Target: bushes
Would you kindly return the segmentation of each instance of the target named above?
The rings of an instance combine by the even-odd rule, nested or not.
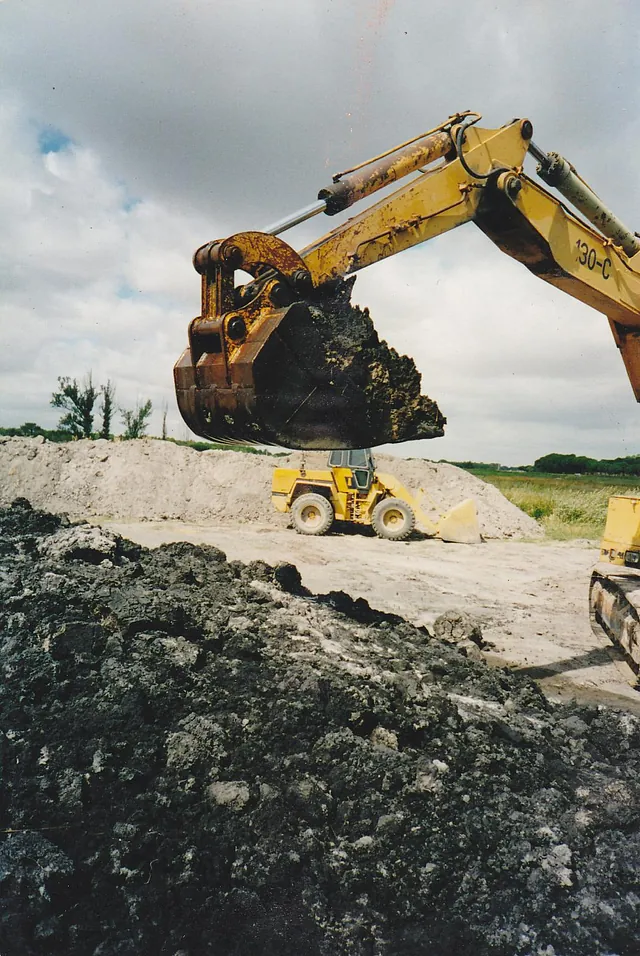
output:
[[[285,457],[291,453],[288,451],[270,451],[266,449],[250,445],[226,443],[214,443],[205,441],[191,440],[180,440],[168,436],[166,440],[178,445],[192,448],[197,451],[211,451],[215,450],[232,451],[275,457]]]
[[[552,514],[554,510],[554,501],[552,497],[533,493],[523,493],[518,503],[514,501],[521,510],[537,520],[539,520]]]
[[[539,522],[545,530],[548,537],[560,540],[577,538],[600,539],[604,530],[609,498],[617,494],[640,494],[640,489],[623,482],[616,484],[596,480],[567,478],[561,476],[541,478],[496,473],[480,475],[484,480],[494,485],[514,504]]]
[[[56,442],[64,442],[73,440],[74,436],[71,432],[61,429],[57,429],[51,430],[43,428],[35,423],[27,422],[20,426],[14,427],[0,427],[0,435],[4,435],[10,437],[31,437],[42,436],[49,441]]]
[[[604,459],[600,460],[571,454],[560,454],[554,453],[542,457],[536,460],[533,467],[534,471],[543,473],[575,475],[590,474],[633,476],[640,476],[640,456],[630,456],[608,460]]]

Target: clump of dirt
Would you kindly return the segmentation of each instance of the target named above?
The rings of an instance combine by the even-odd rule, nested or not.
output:
[[[304,951],[313,956],[450,956],[561,956],[602,956],[637,952],[640,907],[640,721],[602,708],[552,707],[531,680],[472,661],[456,647],[338,592],[319,599],[304,593],[295,567],[229,563],[218,549],[175,544],[149,552],[112,535],[33,511],[24,500],[0,514],[2,790],[0,804],[0,949],[5,956],[241,956],[287,956]]]
[[[315,324],[326,347],[325,361],[333,379],[354,387],[361,402],[354,400],[350,416],[356,415],[359,419],[357,428],[362,437],[352,447],[371,447],[381,444],[439,437],[443,436],[446,420],[435,401],[421,394],[421,375],[410,357],[401,355],[379,338],[367,308],[362,309],[350,301],[355,277],[330,284],[317,305],[310,309]]]

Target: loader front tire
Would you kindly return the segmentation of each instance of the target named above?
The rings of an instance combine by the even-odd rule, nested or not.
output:
[[[324,535],[329,531],[334,519],[334,513],[331,503],[321,494],[307,493],[302,495],[295,500],[291,508],[291,515],[293,526],[298,533],[309,535]]]
[[[415,524],[415,517],[412,508],[399,498],[386,498],[379,502],[373,510],[371,522],[373,529],[380,538],[391,540],[403,540],[413,531]]]

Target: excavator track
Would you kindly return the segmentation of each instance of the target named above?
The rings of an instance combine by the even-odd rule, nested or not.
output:
[[[640,574],[625,569],[622,573],[612,573],[610,564],[606,571],[596,568],[592,574],[589,593],[589,609],[592,629],[597,636],[605,635],[623,654],[627,662],[637,676],[640,676]]]

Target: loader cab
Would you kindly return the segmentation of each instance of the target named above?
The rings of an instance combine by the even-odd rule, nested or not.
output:
[[[352,473],[350,483],[353,489],[361,493],[367,493],[371,487],[374,479],[374,464],[371,449],[349,449],[347,450],[335,450],[330,453],[328,463],[330,468],[349,468]]]

